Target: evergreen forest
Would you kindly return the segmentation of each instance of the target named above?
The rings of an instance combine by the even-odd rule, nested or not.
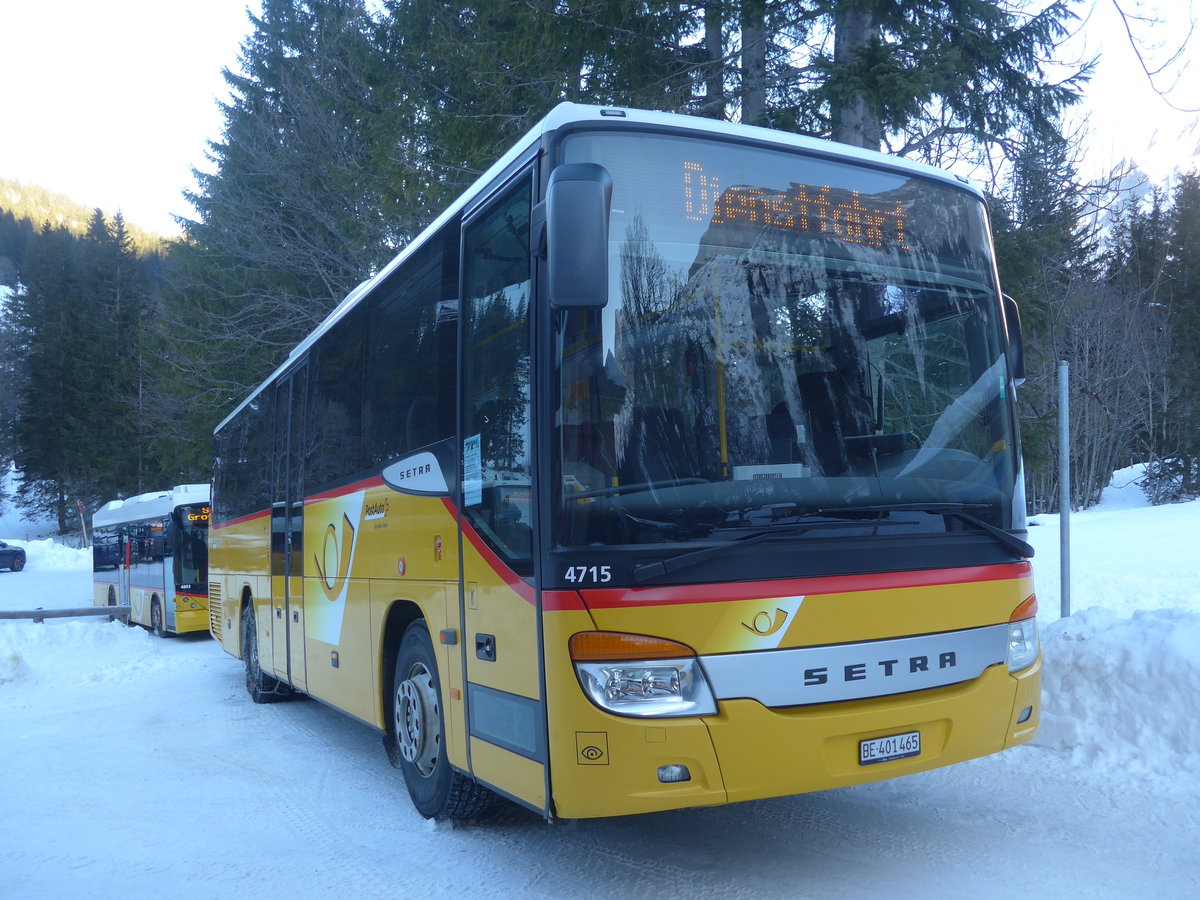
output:
[[[377,271],[534,123],[561,101],[647,108],[759,125],[869,148],[971,173],[988,191],[1002,284],[1021,306],[1029,378],[1019,393],[1030,512],[1058,508],[1056,363],[1071,364],[1072,506],[1095,503],[1113,470],[1135,462],[1149,462],[1147,488],[1157,503],[1200,495],[1200,258],[1188,250],[1200,243],[1200,173],[1184,171],[1169,186],[1152,186],[1125,171],[1102,183],[1083,183],[1076,172],[1082,138],[1063,132],[1064,113],[1079,101],[1091,69],[1087,61],[1050,76],[1046,65],[1078,22],[1075,0],[529,0],[524,3],[422,0],[264,0],[228,82],[223,131],[212,138],[180,240],[161,241],[100,210],[84,210],[37,187],[0,181],[0,466],[20,472],[20,489],[0,502],[56,519],[62,532],[78,529],[77,508],[91,512],[108,499],[210,478],[212,429],[361,281]]]

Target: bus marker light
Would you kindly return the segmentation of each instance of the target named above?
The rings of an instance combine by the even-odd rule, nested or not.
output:
[[[577,633],[570,638],[569,646],[572,659],[577,662],[595,660],[608,661],[658,659],[694,656],[694,651],[685,645],[674,641],[637,634],[593,631]]]
[[[657,771],[657,777],[660,782],[665,784],[686,782],[691,780],[690,771],[686,765],[679,764],[660,766]]]
[[[1022,724],[1028,721],[1031,717],[1033,712],[1033,706],[1029,706],[1023,709],[1017,721],[1017,724]]]
[[[1036,617],[1038,610],[1038,604],[1036,595],[1032,594],[1016,607],[1010,617],[1010,622],[1014,622],[1025,619]]]

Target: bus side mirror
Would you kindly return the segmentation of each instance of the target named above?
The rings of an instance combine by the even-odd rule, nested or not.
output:
[[[603,308],[608,300],[608,236],[612,181],[606,170],[597,164],[583,163],[562,165],[553,170],[549,179],[546,208],[546,230],[550,303],[556,308]]]
[[[1016,301],[1011,297],[1005,294],[1002,298],[1004,318],[1008,341],[1008,353],[1012,377],[1015,385],[1022,385],[1026,379],[1026,373],[1022,331],[1018,306]]]

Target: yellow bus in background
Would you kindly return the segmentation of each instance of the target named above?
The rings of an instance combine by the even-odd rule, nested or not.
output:
[[[1038,723],[1040,658],[1013,394],[1023,375],[1016,305],[999,292],[984,197],[976,187],[927,166],[831,143],[705,119],[565,104],[555,109],[383,270],[359,287],[216,429],[209,613],[213,636],[245,666],[247,690],[257,703],[306,693],[379,730],[419,812],[431,818],[473,818],[498,794],[554,819],[623,815],[786,795],[896,777],[999,751],[1032,738]]]
[[[210,517],[210,489],[208,484],[192,484],[108,502],[92,516],[93,585],[95,606],[130,606],[130,622],[142,625],[159,637],[208,630],[209,620],[207,600],[208,560],[207,540]]]

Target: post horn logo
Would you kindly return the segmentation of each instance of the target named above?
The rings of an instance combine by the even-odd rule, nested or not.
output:
[[[349,574],[350,559],[355,529],[348,517],[343,514],[341,541],[334,525],[330,524],[326,530],[322,551],[323,558],[314,553],[314,563],[318,572],[320,584],[327,599],[331,602],[336,602],[343,585]]]
[[[773,618],[767,611],[759,611],[750,623],[742,622],[743,627],[759,636],[766,637],[776,634],[784,625],[788,617],[788,613],[782,609],[776,608]]]

